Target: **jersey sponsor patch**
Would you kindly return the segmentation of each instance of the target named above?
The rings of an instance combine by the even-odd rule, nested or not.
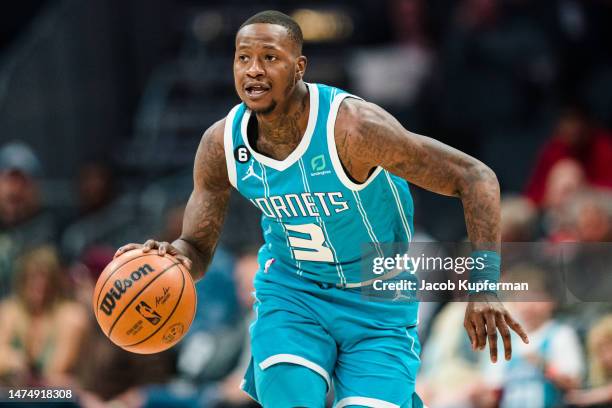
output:
[[[311,170],[310,175],[311,177],[329,174],[331,174],[331,170],[326,169],[326,162],[325,155],[321,154],[311,159]]]

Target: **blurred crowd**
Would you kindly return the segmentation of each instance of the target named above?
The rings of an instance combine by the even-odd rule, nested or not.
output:
[[[599,39],[611,30],[612,3],[601,0],[587,6],[578,1],[562,0],[540,5],[532,1],[469,0],[453,1],[395,0],[386,2],[384,26],[389,38],[384,44],[358,46],[345,60],[340,85],[389,109],[409,129],[418,130],[472,153],[497,171],[502,185],[502,240],[507,243],[574,244],[612,242],[612,63]],[[0,147],[0,387],[47,386],[70,387],[78,392],[78,404],[87,407],[244,407],[257,406],[238,388],[249,357],[248,326],[252,318],[252,277],[257,270],[256,253],[261,241],[257,211],[238,197],[232,197],[228,219],[215,258],[205,278],[198,283],[198,312],[189,334],[176,348],[153,356],[133,355],[114,346],[100,331],[90,310],[94,284],[119,245],[151,238],[172,242],[180,233],[184,204],[192,184],[190,167],[140,184],[133,181],[144,175],[104,155],[83,160],[73,177],[49,183],[44,154],[21,140],[2,140]],[[473,353],[463,326],[464,302],[423,303],[419,330],[423,344],[422,365],[416,388],[431,408],[557,407],[561,406],[612,407],[612,306],[605,292],[597,301],[561,302],[552,291],[543,266],[535,262],[515,262],[502,273],[530,277],[539,300],[506,304],[532,339],[528,345],[513,337],[513,361],[490,364],[488,351]],[[426,240],[449,239],[424,219],[423,213],[450,224],[464,222],[455,212],[432,212],[421,192],[415,190],[417,235]],[[313,77],[325,80],[330,75],[313,63]],[[54,205],[60,189],[70,204]],[[578,278],[588,280],[588,266]],[[162,150],[166,141],[156,140]]]
[[[0,387],[68,387],[76,391],[79,405],[87,407],[118,406],[132,407],[151,406],[248,406],[250,401],[239,389],[242,373],[248,363],[248,324],[251,318],[253,276],[257,270],[256,245],[231,254],[221,245],[205,279],[198,283],[198,311],[189,333],[178,348],[155,355],[134,355],[113,345],[100,330],[91,311],[91,301],[96,280],[114,255],[115,242],[91,241],[76,252],[70,236],[81,224],[92,223],[92,228],[102,227],[113,214],[113,197],[109,170],[100,163],[89,163],[84,166],[77,181],[82,200],[75,214],[54,214],[43,207],[39,187],[38,163],[35,154],[23,144],[15,143],[0,148],[0,189],[2,258],[0,296]],[[180,233],[183,206],[169,208],[160,231],[149,230],[147,236],[172,242]]]

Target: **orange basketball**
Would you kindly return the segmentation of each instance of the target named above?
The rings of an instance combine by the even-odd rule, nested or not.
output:
[[[94,290],[93,305],[96,318],[105,335],[113,342],[124,349],[135,353],[148,354],[160,352],[173,346],[186,334],[195,316],[196,304],[196,291],[190,273],[177,259],[170,255],[158,256],[156,249],[144,254],[140,249],[127,252],[112,261],[101,274]]]

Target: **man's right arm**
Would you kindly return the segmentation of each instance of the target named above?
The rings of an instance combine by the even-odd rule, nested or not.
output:
[[[227,210],[231,187],[228,179],[223,140],[224,120],[216,123],[204,133],[196,154],[194,168],[194,188],[188,201],[184,214],[182,232],[180,237],[171,244],[193,262],[191,269],[191,273],[195,280],[202,277],[211,261],[218,241]]]
[[[171,244],[167,242],[160,242],[150,239],[143,244],[128,244],[122,247],[116,252],[115,257],[134,249],[142,248],[145,253],[155,248],[161,257],[166,253],[176,256],[189,270],[194,280],[202,278],[212,259],[220,234],[227,210],[231,187],[227,172],[224,148],[224,119],[216,123],[207,130],[202,137],[196,154],[194,166],[194,187],[185,209],[181,236]]]

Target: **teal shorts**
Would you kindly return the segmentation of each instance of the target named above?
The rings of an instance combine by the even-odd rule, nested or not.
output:
[[[255,320],[250,327],[252,359],[241,388],[257,401],[274,401],[274,395],[264,398],[257,393],[258,376],[264,375],[269,367],[276,366],[298,365],[309,369],[308,373],[315,372],[324,379],[328,392],[333,386],[336,408],[357,406],[382,408],[401,407],[421,407],[422,403],[415,392],[415,382],[420,363],[420,345],[417,334],[417,319],[418,303],[413,301],[375,301],[366,299],[362,294],[362,289],[342,289],[303,278],[273,262],[266,271],[262,269],[255,276]],[[265,408],[275,408],[284,406],[280,404],[267,404]],[[300,390],[298,378],[298,392],[309,393],[309,389]],[[324,400],[326,395],[314,396]]]

